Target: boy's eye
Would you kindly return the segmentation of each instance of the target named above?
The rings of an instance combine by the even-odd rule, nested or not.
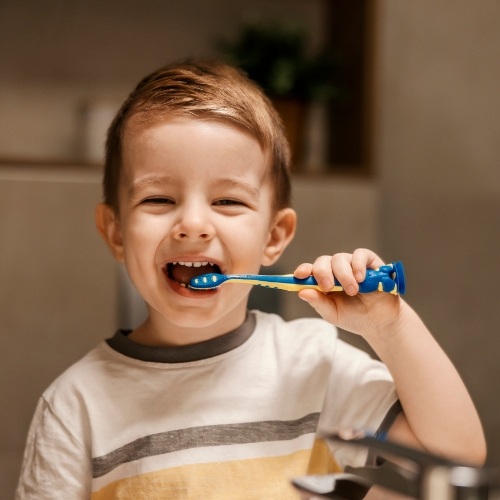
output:
[[[153,204],[158,205],[169,204],[173,204],[174,202],[172,199],[164,197],[151,197],[153,198],[148,198],[142,201],[143,204]]]
[[[219,206],[224,206],[241,205],[239,206],[244,205],[244,203],[240,201],[231,199],[222,199],[214,202],[214,205]]]

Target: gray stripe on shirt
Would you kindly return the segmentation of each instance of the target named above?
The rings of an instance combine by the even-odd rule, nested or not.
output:
[[[299,419],[286,421],[276,420],[194,427],[176,430],[144,436],[121,447],[105,455],[92,459],[93,477],[97,478],[103,476],[122,464],[144,458],[192,448],[263,442],[292,440],[303,435],[316,432],[320,413],[312,413]]]

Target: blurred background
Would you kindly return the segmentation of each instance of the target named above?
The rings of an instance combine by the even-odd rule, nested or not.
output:
[[[114,112],[138,80],[164,63],[192,56],[223,57],[245,66],[249,74],[274,76],[273,81],[261,81],[283,113],[294,149],[294,203],[299,215],[298,236],[275,270],[290,273],[295,265],[324,253],[351,250],[359,246],[371,247],[388,260],[403,260],[407,274],[407,296],[461,372],[479,410],[487,435],[491,464],[500,465],[500,316],[498,305],[500,222],[500,3],[496,0],[419,0],[255,0],[251,2],[231,0],[121,0],[0,0],[0,325],[1,331],[0,496],[11,498],[17,479],[27,430],[38,396],[60,372],[118,327],[133,327],[144,312],[120,268],[115,264],[94,229],[93,210],[101,198],[100,181],[104,133]],[[254,304],[278,311],[288,318],[313,314],[294,294],[264,291],[252,298]],[[343,333],[349,341],[366,348],[358,339]]]

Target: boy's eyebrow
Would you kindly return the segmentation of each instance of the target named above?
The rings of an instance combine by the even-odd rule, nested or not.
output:
[[[221,178],[216,181],[213,185],[219,186],[223,188],[240,188],[244,190],[253,198],[257,200],[259,197],[260,193],[258,188],[252,184],[245,181],[239,179],[227,178]]]
[[[172,176],[158,175],[150,175],[133,181],[131,185],[129,186],[128,191],[129,196],[133,198],[141,189],[151,186],[155,186],[170,184],[168,185],[173,185],[177,184],[176,180]]]

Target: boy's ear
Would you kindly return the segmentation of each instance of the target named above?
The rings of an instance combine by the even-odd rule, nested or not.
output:
[[[97,205],[95,212],[95,221],[98,230],[105,242],[107,244],[116,260],[123,262],[124,258],[123,242],[120,224],[117,214],[112,207],[104,203],[101,203]]]
[[[291,241],[295,233],[297,217],[295,211],[290,208],[286,208],[277,212],[275,216],[269,232],[268,241],[263,253],[262,265],[267,266],[274,264],[278,259]]]

